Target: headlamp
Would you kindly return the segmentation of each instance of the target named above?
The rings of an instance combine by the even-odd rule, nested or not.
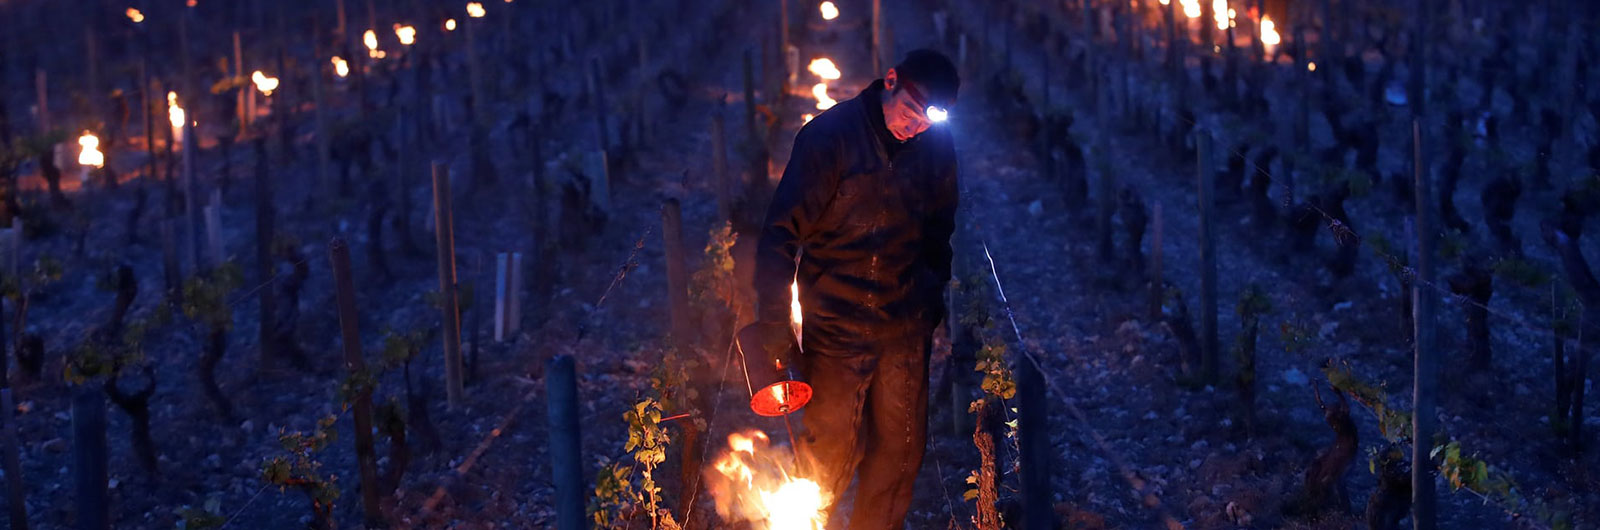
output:
[[[928,106],[925,110],[925,114],[930,121],[934,123],[939,123],[947,121],[949,114],[945,108],[938,106]]]

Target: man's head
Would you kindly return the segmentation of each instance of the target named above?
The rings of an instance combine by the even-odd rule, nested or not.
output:
[[[909,52],[904,59],[885,74],[885,90],[882,108],[886,126],[897,139],[906,141],[925,131],[937,121],[942,121],[957,96],[960,80],[955,67],[948,57],[939,52],[927,49],[919,49]]]

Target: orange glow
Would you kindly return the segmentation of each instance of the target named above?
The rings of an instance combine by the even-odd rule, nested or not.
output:
[[[1213,10],[1213,17],[1218,29],[1224,30],[1228,28],[1234,12],[1228,6],[1227,0],[1213,0],[1212,4]]]
[[[141,11],[135,8],[130,7],[125,10],[126,15],[133,23],[142,23],[145,18]]]
[[[266,76],[259,70],[252,73],[252,81],[260,92],[265,96],[271,96],[272,92],[279,86],[279,79],[275,77],[270,77]]]
[[[78,143],[81,147],[81,151],[77,160],[80,165],[99,168],[104,166],[104,155],[98,150],[99,138],[88,131],[84,131],[83,135],[78,139]]]
[[[1314,72],[1315,71],[1317,67],[1315,62],[1309,62],[1308,61],[1307,66],[1308,71]]]
[[[807,113],[802,116],[803,123],[808,123],[815,117],[814,114]]]
[[[842,78],[842,73],[829,58],[818,58],[812,60],[808,66],[808,70],[815,75],[824,80],[836,80]]]
[[[472,18],[481,18],[485,16],[486,12],[482,4],[478,2],[469,2],[466,7],[468,15]]]
[[[1201,0],[1179,0],[1185,16],[1191,19],[1196,19],[1200,17],[1202,13],[1201,7],[1199,3]]]
[[[824,512],[830,497],[815,481],[794,476],[790,470],[794,467],[792,452],[786,447],[773,448],[767,435],[758,429],[734,434],[728,436],[728,449],[706,474],[719,516],[727,523],[746,521],[754,523],[750,528],[764,528],[768,530],[819,530],[825,527],[828,518]]]
[[[378,49],[378,42],[376,34],[374,30],[370,29],[363,32],[363,44],[368,48],[370,57],[376,59],[380,59],[387,55],[384,52]]]
[[[798,344],[802,336],[803,322],[803,311],[801,305],[797,280],[791,282],[790,288],[791,294],[791,325]]]
[[[186,114],[184,109],[178,103],[178,97],[176,93],[171,91],[167,94],[169,121],[173,131],[173,137],[175,141],[181,143],[182,135],[181,131],[186,121]]]
[[[1270,46],[1275,46],[1281,43],[1281,39],[1280,35],[1276,29],[1276,24],[1270,17],[1265,15],[1261,18],[1260,25],[1260,38],[1263,45]]]
[[[413,26],[396,24],[394,30],[400,42],[404,45],[408,46],[415,43],[416,30]]]
[[[837,18],[840,12],[833,2],[829,1],[825,1],[820,4],[819,9],[824,20],[833,20]]]
[[[331,57],[331,62],[334,67],[336,75],[342,78],[348,76],[349,72],[349,66],[347,61],[337,56]]]
[[[828,87],[826,83],[817,83],[812,90],[813,95],[817,100],[816,108],[820,110],[827,110],[837,103],[828,94]]]
[[[447,19],[444,24],[445,31],[454,31],[457,25],[456,20],[452,18],[453,19]]]

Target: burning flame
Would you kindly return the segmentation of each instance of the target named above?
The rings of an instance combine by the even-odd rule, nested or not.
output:
[[[364,32],[363,37],[363,44],[368,48],[370,57],[376,59],[384,58],[387,54],[382,50],[378,50],[378,42],[376,34],[374,30],[370,29]]]
[[[1228,28],[1233,15],[1233,10],[1229,8],[1227,0],[1213,0],[1213,17],[1218,29],[1224,30]]]
[[[1161,5],[1165,6],[1170,5],[1170,0],[1159,0]]]
[[[808,122],[815,118],[815,114],[807,113],[802,115],[803,124]]]
[[[104,166],[104,155],[98,149],[99,141],[98,137],[86,130],[78,140],[78,144],[83,148],[77,160],[79,165],[88,166],[92,166],[98,168]]]
[[[182,137],[181,130],[186,120],[186,115],[185,111],[178,103],[178,97],[176,93],[169,91],[167,96],[169,121],[173,129],[173,137],[180,142]]]
[[[793,476],[789,470],[792,466],[792,457],[787,450],[769,448],[769,437],[758,429],[734,434],[728,436],[729,449],[706,474],[719,516],[726,522],[749,521],[755,524],[750,528],[772,530],[820,530],[826,525],[826,509],[829,497],[815,481]]]
[[[126,16],[134,23],[142,23],[145,18],[141,11],[132,7],[128,7],[125,12]]]
[[[808,71],[822,79],[827,80],[836,80],[842,78],[842,73],[829,58],[816,58],[811,61],[808,66]]]
[[[348,76],[349,72],[349,67],[347,61],[337,56],[330,58],[337,75],[342,78]]]
[[[1308,71],[1314,72],[1315,71],[1317,67],[1315,62],[1309,62],[1308,61],[1307,66]]]
[[[1271,46],[1275,46],[1281,43],[1281,38],[1276,28],[1276,24],[1269,16],[1263,15],[1260,21],[1260,37],[1262,45]]]
[[[454,31],[456,28],[456,20],[452,18],[445,20],[444,27],[446,31]]]
[[[1200,0],[1179,0],[1185,16],[1191,19],[1196,19],[1200,17],[1202,13],[1200,4],[1199,3]]]
[[[828,88],[827,83],[817,83],[812,90],[813,95],[817,100],[816,108],[820,110],[827,110],[837,103],[827,94]]]
[[[798,344],[802,336],[803,314],[800,300],[797,280],[791,282],[790,288],[791,294],[791,303],[790,307],[791,313],[791,326]]]
[[[279,79],[275,77],[269,77],[264,75],[261,71],[258,70],[252,73],[252,80],[258,90],[265,96],[271,96],[272,92],[279,86]]]
[[[468,15],[473,18],[481,18],[485,16],[485,10],[482,4],[478,2],[469,2],[466,7]]]
[[[829,1],[825,1],[820,4],[819,9],[824,20],[833,20],[837,18],[840,12],[833,2]]]
[[[402,44],[408,46],[415,43],[416,29],[412,26],[407,25],[403,26],[396,24],[394,28],[396,35]]]

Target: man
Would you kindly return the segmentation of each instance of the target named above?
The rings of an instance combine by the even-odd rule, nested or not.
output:
[[[939,52],[918,49],[859,94],[820,114],[798,132],[788,164],[769,207],[756,253],[757,328],[766,352],[788,351],[796,341],[789,327],[791,282],[797,282],[804,314],[799,367],[815,394],[804,410],[799,447],[807,465],[803,471],[836,500],[844,495],[853,478],[857,479],[850,529],[902,528],[924,452],[929,354],[933,330],[945,316],[942,292],[949,280],[952,254],[950,244],[958,198],[956,158],[950,132],[941,124],[960,86],[952,61]]]

